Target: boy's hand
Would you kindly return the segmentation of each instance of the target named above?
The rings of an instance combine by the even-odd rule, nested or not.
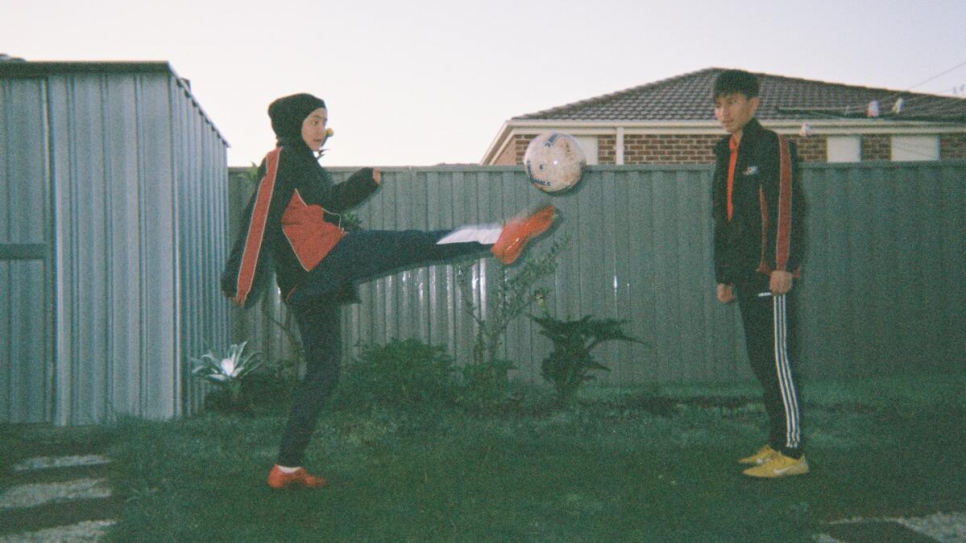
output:
[[[735,298],[732,286],[727,284],[717,284],[717,296],[718,300],[722,303],[728,303],[732,302]]]
[[[378,168],[374,168],[373,171],[373,179],[374,181],[377,185],[381,183],[381,172]]]
[[[793,282],[793,275],[786,271],[775,270],[771,273],[770,278],[769,289],[775,296],[786,294],[791,290]]]

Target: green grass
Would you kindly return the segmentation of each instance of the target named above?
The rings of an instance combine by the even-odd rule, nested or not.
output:
[[[491,417],[469,415],[454,409],[361,411],[335,408],[324,416],[306,464],[330,478],[331,486],[319,491],[273,492],[263,482],[273,461],[284,418],[281,409],[267,409],[254,416],[203,415],[170,423],[126,421],[86,438],[104,444],[117,463],[115,486],[127,499],[123,520],[111,535],[114,541],[191,542],[547,542],[807,542],[827,521],[858,516],[913,515],[966,510],[966,500],[957,489],[966,487],[964,433],[966,375],[809,383],[804,390],[808,457],[814,472],[804,477],[767,481],[745,479],[734,460],[761,445],[765,422],[754,385],[670,386],[654,389],[588,388],[571,409],[551,409],[549,396],[533,390],[517,413]],[[55,430],[0,426],[4,465],[35,451]],[[85,438],[60,438],[74,445]],[[79,431],[63,429],[62,437]]]

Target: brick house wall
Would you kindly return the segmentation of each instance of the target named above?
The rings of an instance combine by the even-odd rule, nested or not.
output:
[[[866,135],[861,138],[861,161],[886,160],[891,160],[891,138],[887,135]]]
[[[615,165],[617,160],[616,143],[617,139],[616,136],[598,136],[598,163],[604,165]]]
[[[966,159],[966,134],[949,134],[940,136],[940,160]]]
[[[515,137],[512,145],[508,145],[495,160],[494,165],[511,165],[522,164],[522,158],[526,148],[526,144],[533,138],[526,138],[526,143],[523,144],[522,151],[520,150],[522,137]]]
[[[625,164],[646,164],[665,165],[688,164],[705,164],[714,162],[713,147],[721,139],[721,135],[627,135],[625,139]],[[826,162],[827,158],[826,137],[816,136],[806,138],[794,136],[790,138],[796,145],[801,162]]]
[[[624,165],[653,164],[657,165],[708,164],[714,162],[713,147],[722,135],[683,135],[629,134],[624,136]],[[805,137],[795,135],[789,137],[796,145],[801,163],[823,163],[827,161],[827,138],[822,135]],[[861,136],[861,161],[891,160],[891,137],[885,134]],[[940,160],[966,159],[966,134],[951,134],[940,136]],[[512,145],[508,145],[496,161],[495,165],[511,165],[522,164],[526,149],[533,136],[516,136]],[[616,146],[617,138],[612,135],[598,136],[598,163],[602,165],[615,165],[617,158]]]
[[[506,146],[492,164],[498,166],[519,165],[523,164],[523,159],[528,146],[535,136],[514,136],[512,143]]]
[[[822,163],[827,162],[828,153],[827,152],[827,138],[824,136],[811,136],[806,138],[799,136],[792,136],[788,139],[795,143],[800,162],[813,162]]]
[[[721,137],[716,135],[651,135],[627,134],[624,139],[624,164],[649,164],[664,165],[710,163],[714,161],[713,146]]]
[[[522,164],[525,154],[526,150],[530,143],[536,136],[527,136],[525,137],[517,137],[515,141],[515,164]]]

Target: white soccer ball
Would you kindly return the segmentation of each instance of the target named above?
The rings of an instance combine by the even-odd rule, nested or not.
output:
[[[559,192],[572,188],[581,179],[583,171],[586,165],[586,157],[584,152],[576,139],[571,135],[559,132],[546,132],[539,135],[530,142],[524,156],[524,164],[528,178],[534,186],[546,192],[554,193]]]

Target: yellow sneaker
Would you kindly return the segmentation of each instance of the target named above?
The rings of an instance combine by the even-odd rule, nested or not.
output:
[[[779,453],[773,449],[768,444],[759,449],[756,453],[750,456],[739,459],[737,463],[743,464],[756,465],[760,465],[771,459],[775,455]]]
[[[809,473],[809,467],[804,455],[797,459],[789,457],[777,452],[775,452],[771,458],[762,464],[745,470],[743,474],[747,476],[761,478],[776,478],[797,475],[803,475]]]

